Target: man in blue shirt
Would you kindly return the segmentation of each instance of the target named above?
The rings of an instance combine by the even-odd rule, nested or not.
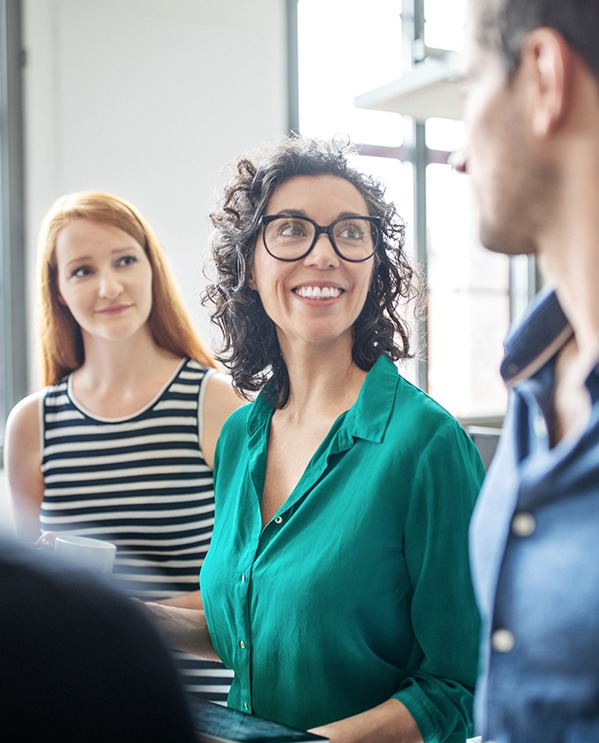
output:
[[[597,557],[599,522],[599,48],[599,2],[595,0],[471,0],[465,55],[465,144],[459,169],[470,174],[479,205],[480,240],[488,248],[505,254],[535,254],[549,285],[507,341],[502,373],[511,393],[504,433],[471,523],[471,552],[477,596],[483,618],[482,657],[476,704],[478,729],[488,743],[535,741],[580,743],[599,740],[599,561]]]

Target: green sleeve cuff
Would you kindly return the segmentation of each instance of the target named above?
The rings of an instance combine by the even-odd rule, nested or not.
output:
[[[417,724],[425,743],[462,743],[473,734],[472,719],[473,691],[455,682],[451,682],[452,689],[443,688],[444,683],[440,681],[429,679],[434,685],[430,693],[426,693],[417,680],[407,680],[408,685],[393,696],[405,705]]]

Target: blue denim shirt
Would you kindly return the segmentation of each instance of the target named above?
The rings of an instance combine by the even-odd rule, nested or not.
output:
[[[553,291],[539,298],[520,327],[507,339],[502,374],[512,394],[503,434],[472,519],[470,534],[473,577],[483,621],[480,675],[475,705],[476,728],[485,741],[521,743],[588,743],[599,740],[599,366],[585,380],[592,404],[591,414],[583,431],[566,437],[551,449],[548,434],[557,353],[574,334]]]

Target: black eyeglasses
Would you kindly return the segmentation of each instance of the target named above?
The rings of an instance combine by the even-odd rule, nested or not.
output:
[[[376,252],[381,236],[380,221],[379,217],[352,215],[338,218],[327,226],[323,226],[308,217],[285,215],[263,215],[258,222],[262,226],[264,245],[269,254],[278,260],[290,262],[299,260],[307,256],[312,250],[321,234],[326,233],[334,250],[343,260],[350,262],[361,262],[370,258]]]

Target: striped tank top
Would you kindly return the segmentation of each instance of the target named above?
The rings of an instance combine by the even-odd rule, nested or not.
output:
[[[44,479],[44,495],[40,516],[41,529],[109,540],[118,547],[112,580],[130,595],[146,600],[159,600],[197,590],[201,565],[208,548],[214,521],[213,478],[200,449],[200,429],[203,390],[202,383],[209,371],[187,358],[156,398],[142,410],[125,418],[107,419],[87,413],[72,397],[70,376],[47,389],[42,407],[42,471]],[[209,700],[225,703],[232,673],[222,665],[175,652],[187,691]]]

